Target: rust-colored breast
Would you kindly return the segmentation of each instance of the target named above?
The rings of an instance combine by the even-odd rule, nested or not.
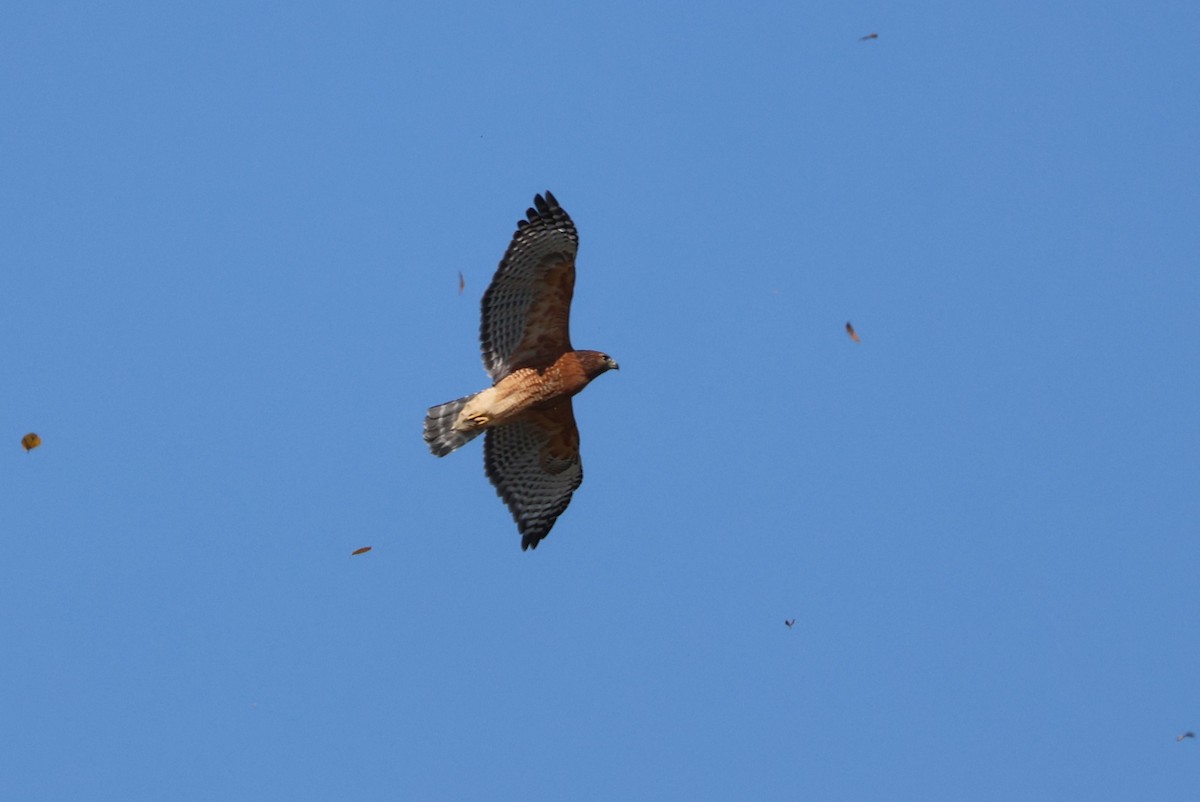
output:
[[[589,382],[588,371],[578,352],[571,351],[561,355],[547,373],[553,376],[551,380],[556,382],[561,395],[572,396],[581,391]]]
[[[550,365],[543,367],[525,367],[513,372],[496,384],[496,413],[500,419],[514,419],[531,410],[544,410],[556,405],[580,392],[590,381],[586,364],[578,352],[568,352],[560,356]]]

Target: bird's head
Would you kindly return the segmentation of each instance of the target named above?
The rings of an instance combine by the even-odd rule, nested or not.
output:
[[[596,351],[584,351],[578,352],[580,360],[590,381],[601,374],[610,370],[619,370],[619,365],[612,357],[604,353]]]

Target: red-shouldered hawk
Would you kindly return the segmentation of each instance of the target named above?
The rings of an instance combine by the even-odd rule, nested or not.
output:
[[[579,436],[570,399],[601,373],[620,367],[609,355],[597,351],[573,350],[569,336],[569,313],[573,293],[578,235],[571,219],[549,191],[537,197],[519,225],[482,301],[481,343],[484,366],[494,382],[491,388],[429,409],[424,425],[424,438],[435,456],[444,456],[486,431],[484,450],[486,474],[511,512],[522,536],[522,549],[536,548],[568,505],[583,476],[579,452]]]

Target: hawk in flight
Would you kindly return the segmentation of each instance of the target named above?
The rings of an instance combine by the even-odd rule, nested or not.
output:
[[[549,191],[534,198],[535,207],[527,210],[482,300],[481,344],[484,366],[494,383],[489,389],[430,408],[424,422],[424,438],[434,456],[446,456],[483,432],[485,472],[511,512],[522,537],[522,549],[536,548],[568,505],[583,476],[579,451],[579,436],[570,399],[596,377],[619,366],[609,355],[597,351],[572,349],[569,334],[569,312],[573,294],[578,234],[570,218]]]

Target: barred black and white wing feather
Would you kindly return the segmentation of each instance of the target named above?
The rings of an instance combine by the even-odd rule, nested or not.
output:
[[[578,236],[573,222],[548,190],[534,199],[535,207],[527,210],[527,219],[520,221],[510,244],[482,300],[481,349],[485,368],[494,381],[498,381],[520,367],[551,362],[558,356],[570,350],[569,315],[575,280],[575,258],[578,248]]]
[[[522,536],[522,549],[535,548],[550,531],[558,517],[567,507],[575,490],[581,485],[583,474],[579,450],[579,436],[570,399],[549,409],[533,412],[516,422],[488,429],[484,445],[485,467],[488,477],[510,510]]]

